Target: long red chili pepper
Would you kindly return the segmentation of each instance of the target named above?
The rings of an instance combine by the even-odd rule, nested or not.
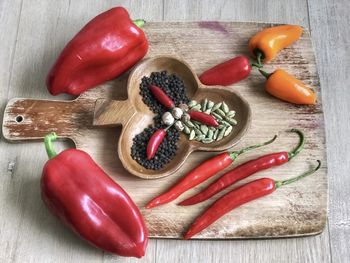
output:
[[[66,149],[57,155],[53,147],[52,143],[58,136],[53,133],[45,136],[45,145],[50,160],[44,165],[41,181],[41,194],[44,202],[50,210],[55,215],[72,229],[79,235],[95,246],[109,252],[124,256],[142,257],[144,255],[148,239],[148,233],[141,214],[138,208],[126,192],[103,171],[86,152],[75,149]]]
[[[157,100],[165,107],[169,109],[173,108],[175,104],[174,103],[170,97],[159,87],[155,85],[151,85],[150,88],[151,93],[152,93]]]
[[[302,132],[296,129],[292,129],[291,132],[295,132],[299,135],[300,139],[299,145],[293,151],[289,152],[281,152],[269,154],[247,162],[242,164],[231,170],[226,173],[214,182],[201,192],[179,203],[179,205],[185,206],[189,205],[193,205],[206,200],[231,185],[259,171],[265,170],[274,166],[281,165],[289,161],[295,156],[303,149],[304,145],[304,136]]]
[[[213,116],[209,114],[207,114],[203,112],[194,111],[191,111],[187,114],[189,114],[191,119],[195,120],[202,123],[203,124],[210,126],[214,126],[215,127],[219,126],[219,124]]]
[[[246,78],[250,74],[251,70],[251,66],[249,60],[246,56],[238,56],[234,58],[217,65],[209,69],[200,75],[199,78],[202,83],[206,85],[221,85],[225,86],[233,84],[242,80]]]
[[[166,135],[166,129],[159,128],[156,132],[154,132],[149,141],[147,147],[147,159],[149,160],[153,158],[163,140]]]
[[[303,174],[293,178],[287,180],[281,181],[275,181],[269,178],[263,178],[255,180],[244,185],[238,188],[231,191],[220,198],[211,205],[203,214],[196,218],[194,222],[184,236],[184,239],[189,239],[196,234],[203,230],[227,213],[237,207],[241,205],[272,193],[278,188],[284,185],[290,184],[316,172],[321,166],[321,162],[318,159],[318,166],[315,168]]]
[[[250,146],[237,151],[232,152],[228,152],[222,153],[211,158],[205,161],[198,166],[192,170],[186,175],[177,183],[164,193],[156,197],[149,202],[146,206],[146,208],[151,208],[165,204],[170,202],[174,200],[178,197],[183,193],[206,180],[220,171],[224,169],[230,165],[238,156],[250,150],[261,147],[271,143],[277,138],[276,134],[272,139],[268,141],[263,143]]]

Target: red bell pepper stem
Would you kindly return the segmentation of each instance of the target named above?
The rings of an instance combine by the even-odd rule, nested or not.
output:
[[[53,147],[53,146],[52,142],[56,140],[57,138],[57,134],[53,132],[45,136],[44,140],[45,146],[46,151],[49,158],[50,159],[51,159],[58,155]]]
[[[225,152],[208,159],[192,170],[188,174],[183,177],[173,186],[164,193],[156,197],[149,202],[146,206],[146,208],[151,208],[165,204],[170,202],[174,200],[182,194],[188,190],[201,183],[217,173],[222,170],[229,166],[238,156],[250,150],[264,146],[273,142],[277,138],[276,134],[272,139],[266,142],[259,144],[249,146],[238,151],[230,152]]]
[[[287,180],[281,181],[275,181],[269,178],[264,178],[258,179],[243,185],[240,187],[231,191],[224,195],[213,203],[203,214],[196,218],[184,236],[184,239],[189,239],[196,234],[200,232],[216,221],[224,215],[234,209],[246,203],[259,198],[270,194],[280,187],[284,185],[290,184],[312,174],[318,170],[322,163],[318,160],[318,166],[315,168],[303,174],[293,178]]]
[[[143,26],[146,22],[144,19],[135,19],[137,20],[132,20],[132,21],[137,27],[142,28]]]
[[[253,160],[251,160],[240,165],[229,171],[223,175],[198,194],[196,194],[181,202],[177,205],[185,206],[192,205],[199,203],[208,199],[224,189],[237,182],[259,171],[265,170],[274,166],[281,165],[289,161],[295,156],[303,149],[304,145],[304,136],[302,132],[296,129],[289,130],[298,134],[300,139],[298,146],[292,151],[288,152],[282,152],[274,153],[262,156]]]

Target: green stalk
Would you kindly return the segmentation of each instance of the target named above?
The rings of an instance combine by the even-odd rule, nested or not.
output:
[[[297,181],[314,173],[319,169],[321,165],[321,161],[319,160],[317,160],[318,164],[317,167],[312,169],[305,173],[293,178],[287,180],[281,181],[275,181],[275,187],[276,189],[284,185],[286,185]]]
[[[290,160],[302,151],[304,147],[305,140],[304,135],[300,130],[296,129],[291,129],[290,132],[294,132],[298,134],[300,139],[298,146],[292,151],[290,152],[288,152],[288,160]]]
[[[51,133],[46,135],[44,139],[45,147],[47,154],[49,158],[50,159],[54,158],[57,154],[53,146],[52,142],[56,140],[57,138],[57,134],[53,132]]]
[[[144,19],[135,19],[137,20],[133,20],[133,22],[137,27],[142,28],[143,26],[146,22]]]
[[[272,75],[272,73],[268,73],[260,69],[259,68],[259,72],[267,79]]]
[[[234,160],[240,155],[248,151],[264,146],[270,144],[276,140],[277,136],[276,134],[272,139],[263,143],[249,146],[240,150],[232,152],[229,153],[229,154],[233,161]]]

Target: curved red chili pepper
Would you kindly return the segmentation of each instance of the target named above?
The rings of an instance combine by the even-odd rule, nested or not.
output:
[[[291,132],[295,132],[300,136],[300,141],[296,149],[290,152],[282,152],[269,154],[247,162],[240,165],[224,174],[218,179],[201,192],[179,203],[178,205],[186,206],[189,205],[193,205],[206,200],[231,185],[259,171],[265,170],[274,166],[282,165],[290,160],[295,156],[303,149],[304,145],[304,136],[302,132],[296,129],[292,129]]]
[[[147,159],[149,160],[153,158],[163,140],[166,135],[166,130],[164,129],[159,129],[155,132],[154,132],[149,141],[147,147]]]
[[[219,126],[219,124],[213,116],[209,114],[207,114],[203,112],[194,111],[191,111],[187,114],[189,114],[191,119],[195,120],[202,123],[203,124],[210,126],[214,126],[215,127]]]
[[[53,133],[45,136],[45,144],[49,159],[44,167],[41,180],[41,194],[44,202],[53,214],[54,214],[78,234],[92,244],[100,249],[123,256],[141,257],[144,255],[148,239],[148,233],[141,214],[138,208],[126,192],[103,171],[86,152],[75,149],[68,149],[63,151],[57,155],[53,148],[52,143],[58,136]]]
[[[251,70],[251,66],[249,60],[246,56],[238,56],[234,58],[217,65],[201,74],[199,78],[202,83],[206,85],[221,85],[225,86],[233,84],[242,80],[246,78],[250,74]]]
[[[173,108],[175,104],[174,103],[170,97],[159,87],[155,85],[151,85],[150,90],[151,92],[158,101],[165,107],[169,109]]]
[[[315,168],[303,174],[293,178],[283,181],[274,181],[273,179],[267,178],[258,179],[243,185],[240,187],[231,191],[224,195],[212,204],[205,212],[195,219],[194,224],[193,222],[188,231],[184,234],[184,239],[189,239],[196,234],[200,232],[206,228],[227,213],[237,207],[241,205],[272,193],[281,186],[300,180],[300,179],[312,174],[320,168],[321,163],[318,159],[318,166]]]
[[[198,166],[192,170],[186,175],[177,183],[173,186],[167,191],[159,196],[151,200],[146,206],[146,208],[152,208],[161,205],[165,204],[174,200],[183,193],[206,180],[220,171],[224,169],[230,165],[238,156],[250,150],[272,143],[278,136],[274,136],[274,138],[268,141],[263,143],[250,146],[234,152],[228,152],[222,153],[211,158],[205,161]]]

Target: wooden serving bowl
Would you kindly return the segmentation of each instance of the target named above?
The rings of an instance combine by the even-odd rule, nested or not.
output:
[[[124,167],[133,175],[146,179],[155,179],[171,175],[178,170],[193,151],[220,151],[227,150],[238,142],[246,132],[249,126],[251,118],[251,110],[246,100],[230,89],[218,86],[206,86],[201,83],[194,72],[187,63],[174,57],[166,56],[160,56],[147,59],[138,64],[129,76],[127,87],[128,93],[128,100],[124,101],[115,101],[97,100],[95,108],[94,119],[93,125],[98,126],[109,126],[119,124],[123,126],[121,134],[119,139],[118,150],[119,157]],[[165,71],[171,74],[175,74],[183,80],[185,85],[188,98],[200,101],[205,98],[215,102],[225,101],[229,108],[236,111],[235,119],[239,123],[234,127],[232,132],[222,140],[208,144],[204,144],[196,141],[189,141],[186,135],[181,133],[177,152],[174,158],[160,170],[151,170],[145,168],[132,159],[131,154],[131,147],[133,143],[133,138],[147,127],[153,123],[153,118],[155,115],[142,100],[140,93],[140,85],[142,77],[149,76],[153,72]]]

